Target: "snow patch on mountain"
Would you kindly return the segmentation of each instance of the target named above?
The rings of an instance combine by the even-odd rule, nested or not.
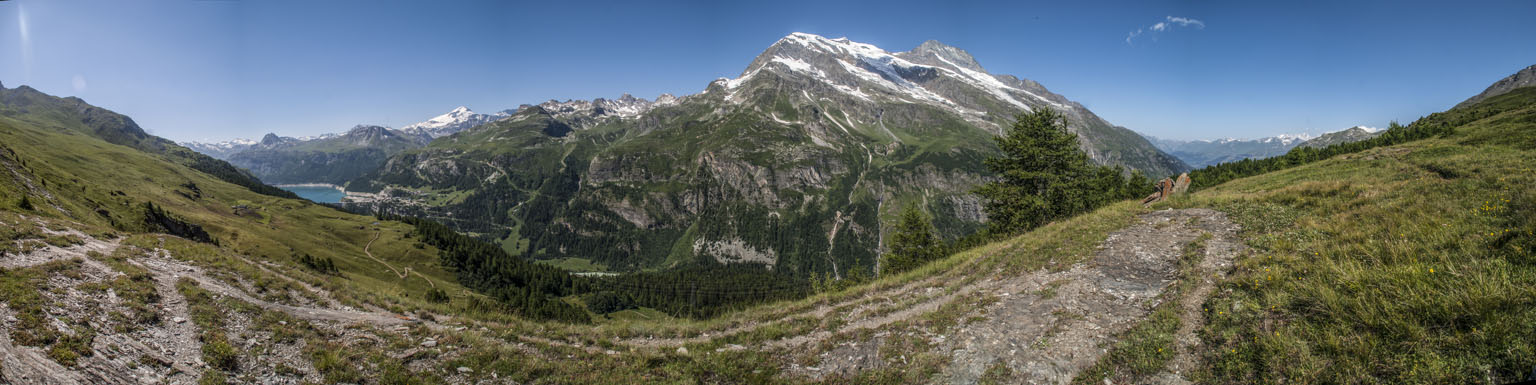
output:
[[[792,70],[814,75],[820,78],[825,78],[825,73],[810,64],[798,59],[779,56],[776,56],[770,60],[773,62],[781,64]]]
[[[932,75],[937,75],[967,85],[1011,106],[1028,111],[1041,104],[1064,110],[1073,108],[1026,89],[1027,85],[1014,77],[998,77],[984,71],[967,52],[932,41],[927,42],[910,52],[893,53],[871,44],[855,42],[845,38],[830,39],[818,35],[796,32],[781,39],[774,45],[784,47],[766,59],[761,59],[737,78],[720,78],[714,82],[727,91],[726,100],[740,103],[734,90],[757,76],[762,70],[783,67],[797,73],[805,74],[841,92],[869,102],[876,101],[876,96],[868,91],[873,88],[880,95],[899,100],[936,105],[959,112],[969,120],[982,120],[986,112],[963,106],[933,87]],[[926,64],[913,62],[920,57]]]
[[[505,111],[490,115],[476,113],[464,106],[460,106],[447,113],[432,118],[426,121],[413,124],[403,127],[400,131],[410,134],[435,138],[450,135],[457,132],[502,119],[511,115]]]
[[[309,141],[316,140],[333,138],[339,136],[339,134],[333,133],[326,133],[324,134],[303,136],[295,138],[299,141]]]
[[[655,108],[679,104],[681,99],[670,94],[660,94],[655,101],[635,97],[629,94],[624,94],[617,99],[609,99],[599,98],[591,100],[568,100],[564,101],[550,100],[537,105],[557,117],[566,118],[581,116],[593,118],[610,117],[615,117],[623,119],[635,118]],[[527,108],[533,106],[523,106]]]
[[[180,143],[184,146],[191,147],[196,146],[200,147],[224,149],[230,149],[257,144],[258,142],[251,139],[240,138],[218,142],[203,142],[193,141]]]
[[[1211,140],[1192,140],[1187,142],[1194,143],[1200,143],[1198,142],[1221,144],[1242,142],[1279,143],[1285,145],[1289,145],[1307,141],[1316,137],[1307,133],[1298,133],[1296,134],[1281,134],[1268,137],[1244,139],[1230,137]]]

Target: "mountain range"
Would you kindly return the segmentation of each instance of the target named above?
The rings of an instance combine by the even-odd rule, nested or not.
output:
[[[511,111],[502,111],[492,114],[478,114],[466,107],[460,106],[445,114],[437,116],[426,121],[405,126],[400,129],[404,133],[430,139],[448,135],[466,129],[510,116]]]
[[[892,207],[915,206],[933,213],[941,231],[978,222],[946,215],[969,212],[964,186],[987,177],[975,167],[993,133],[949,110],[862,82],[838,83],[770,63],[681,98],[547,102],[425,143],[420,136],[370,125],[322,138],[265,137],[249,147],[342,152],[406,140],[419,143],[383,159],[384,165],[348,183],[379,192],[356,207],[436,215],[480,238],[508,234],[500,248],[421,219],[351,213],[299,199],[230,164],[150,134],[130,118],[76,99],[0,85],[0,334],[0,384],[113,383],[985,383],[1038,380],[1060,383],[1243,383],[1271,380],[1298,383],[1515,383],[1528,377],[1536,268],[1536,177],[1536,87],[1517,88],[1379,132],[1357,127],[1293,145],[1374,138],[1197,172],[1228,182],[1191,190],[1188,198],[1151,205],[1123,201],[946,256],[914,270],[873,280],[811,281],[788,275],[868,275],[860,253],[879,245]],[[734,267],[599,276],[572,274],[500,252],[503,248],[538,258],[580,259],[616,270],[725,263],[770,265],[774,271]],[[915,84],[949,101],[987,95],[961,84],[945,91],[930,79]],[[646,264],[658,248],[668,260]],[[530,226],[550,235],[525,237]],[[693,312],[706,303],[719,312]]]
[[[295,139],[268,134],[259,142],[228,156],[227,160],[234,165],[249,170],[265,182],[277,184],[310,183],[323,183],[340,184],[357,175],[376,168],[390,155],[426,144],[426,138],[383,127],[358,125],[343,134],[308,140]]]
[[[249,171],[267,183],[281,184],[318,183],[340,184],[379,167],[388,156],[404,150],[423,146],[432,139],[507,117],[511,111],[503,111],[492,114],[478,114],[461,105],[445,114],[397,130],[375,125],[358,125],[342,133],[332,133],[300,138],[284,137],[269,133],[260,140],[238,139],[221,142],[183,142],[183,146],[228,162]]]
[[[1313,138],[1303,135],[1244,140],[1179,141],[1147,138],[1103,120],[1084,107],[1030,80],[988,73],[969,52],[931,40],[907,52],[890,52],[869,44],[796,32],[770,45],[736,77],[716,79],[697,94],[680,97],[664,94],[653,101],[625,94],[615,99],[550,101],[482,115],[464,107],[400,129],[360,125],[344,133],[297,139],[269,134],[261,139],[184,145],[228,162],[271,184],[329,183],[374,196],[354,199],[355,207],[435,218],[500,244],[509,251],[538,259],[574,259],[613,271],[683,266],[699,262],[749,262],[786,266],[800,273],[842,275],[846,265],[871,270],[885,239],[884,231],[898,206],[917,203],[944,225],[942,236],[952,239],[978,230],[986,220],[971,189],[990,175],[979,162],[997,151],[990,138],[1004,132],[1016,114],[1043,107],[1063,112],[1082,149],[1096,162],[1159,177],[1210,164],[1281,155]],[[763,236],[742,228],[764,224],[743,216],[764,216],[795,225]],[[1369,138],[1374,131],[1360,128],[1323,136],[1330,142]]]
[[[438,219],[482,238],[499,241],[507,251],[537,259],[572,260],[610,270],[625,271],[720,263],[759,263],[803,275],[872,274],[888,228],[900,207],[913,204],[932,214],[944,237],[952,239],[979,230],[985,221],[980,200],[969,191],[990,176],[981,160],[999,153],[991,139],[1005,130],[1019,113],[1045,107],[1063,112],[1082,149],[1096,162],[1165,177],[1189,168],[1130,130],[1105,122],[1086,108],[1027,79],[989,73],[966,51],[930,40],[907,52],[890,52],[869,44],[796,32],[773,43],[734,78],[719,78],[696,94],[679,97],[555,102],[520,107],[510,117],[438,138],[426,146],[395,154],[379,169],[346,184],[349,191],[377,193],[350,206]]]
[[[1383,130],[1362,126],[1356,126],[1347,129],[1328,133],[1315,137],[1308,134],[1284,134],[1271,137],[1252,139],[1179,140],[1149,137],[1150,141],[1160,149],[1169,153],[1195,168],[1247,159],[1260,159],[1282,155],[1296,147],[1324,147],[1333,144],[1367,139],[1379,134]]]

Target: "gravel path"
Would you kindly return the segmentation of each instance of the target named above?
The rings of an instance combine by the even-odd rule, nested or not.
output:
[[[819,341],[828,336],[864,328],[874,328],[920,316],[949,302],[986,296],[998,299],[993,304],[960,315],[959,325],[945,334],[921,332],[951,359],[935,383],[975,384],[990,366],[1006,366],[1013,373],[1005,382],[1063,384],[1097,361],[1116,336],[1142,320],[1158,303],[1159,295],[1177,278],[1178,261],[1187,245],[1207,232],[1211,234],[1200,269],[1205,278],[1230,266],[1232,257],[1241,250],[1236,227],[1222,212],[1206,209],[1161,210],[1142,215],[1134,225],[1111,233],[1091,258],[1064,271],[1043,270],[1018,276],[976,280],[972,284],[929,298],[907,309],[884,316],[859,319],[834,331],[819,331],[771,344],[785,348]],[[881,357],[881,348],[890,334],[877,330],[869,340],[844,343],[821,355],[817,366],[789,368],[789,372],[820,379],[828,375],[848,375],[885,366],[888,361],[905,357]],[[1194,364],[1190,345],[1200,321],[1184,322],[1179,335],[1181,354],[1170,371],[1176,373]],[[1182,305],[1193,304],[1193,315],[1187,305],[1183,309],[1185,319],[1200,320],[1199,307],[1215,284],[1208,279],[1180,301]],[[1177,373],[1163,377],[1178,379]]]
[[[1041,272],[1024,276],[999,291],[1000,301],[985,311],[987,319],[964,327],[951,338],[953,361],[943,375],[943,383],[974,384],[989,366],[1001,364],[1012,370],[1010,381],[1018,383],[1067,383],[1079,372],[1095,363],[1113,341],[1114,336],[1136,324],[1156,305],[1159,294],[1177,278],[1177,264],[1185,246],[1204,233],[1212,233],[1211,244],[1236,245],[1236,228],[1223,213],[1207,209],[1160,210],[1141,216],[1139,223],[1110,234],[1092,259],[1065,271],[1053,273]],[[1224,255],[1204,260],[1225,260],[1228,265],[1236,247],[1207,247],[1208,252]],[[1045,290],[1052,283],[1058,287],[1052,290]],[[1193,328],[1186,340],[1193,339]]]

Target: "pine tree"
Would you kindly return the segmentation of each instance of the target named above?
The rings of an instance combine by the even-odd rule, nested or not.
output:
[[[881,274],[891,274],[909,270],[946,256],[945,245],[939,240],[929,218],[914,204],[909,204],[904,209],[891,245],[891,252],[886,255],[881,267]]]
[[[1005,156],[986,160],[984,164],[1000,178],[978,188],[975,192],[988,200],[985,207],[991,222],[989,231],[999,234],[1011,234],[1035,228],[1054,219],[1075,214],[1100,205],[1106,197],[1099,188],[1107,183],[1098,182],[1113,177],[1117,182],[1119,177],[1102,173],[1078,147],[1077,136],[1066,129],[1064,116],[1049,108],[1040,108],[1033,112],[1020,115],[1007,134],[994,139]]]
[[[19,209],[30,211],[35,209],[34,208],[27,195],[23,194],[18,204]]]

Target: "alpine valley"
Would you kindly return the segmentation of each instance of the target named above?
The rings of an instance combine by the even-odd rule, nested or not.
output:
[[[36,77],[0,64],[0,76],[36,84],[0,86],[0,385],[129,384],[529,384],[1501,384],[1536,378],[1536,73],[1528,53],[1507,52],[1536,26],[1500,27],[1479,16],[1474,40],[1458,19],[1363,36],[1331,30],[1321,42],[1254,27],[1293,19],[1218,12],[1161,17],[1105,35],[1094,21],[1143,17],[1095,3],[1085,19],[1056,24],[1053,44],[1115,60],[1174,52],[1174,63],[1104,60],[1119,67],[1092,67],[973,13],[931,23],[980,37],[1067,70],[1065,77],[1130,97],[1131,120],[1168,112],[1148,99],[1181,84],[1269,94],[1213,115],[1215,128],[1178,116],[1176,137],[1266,120],[1233,134],[1329,115],[1332,128],[1388,117],[1366,105],[1340,107],[1339,100],[1454,107],[1380,129],[1359,126],[1318,136],[1184,142],[1147,139],[1026,78],[990,73],[966,51],[930,40],[900,53],[849,40],[795,32],[770,44],[735,77],[696,80],[703,89],[689,95],[550,101],[484,114],[454,105],[505,99],[508,84],[531,93],[678,82],[640,65],[612,75],[612,57],[641,60],[620,47],[694,63],[715,54],[650,53],[664,44],[708,52],[691,41],[611,37],[646,32],[604,25],[583,34],[628,45],[592,48],[569,36],[588,15],[543,18],[561,25],[556,32],[530,30],[528,17],[507,22],[505,4],[306,4],[205,4],[100,2],[73,10],[52,2],[0,1],[0,20],[12,11],[38,26],[35,58]],[[1451,39],[1479,52],[1465,69],[1407,60],[1328,60],[1307,68],[1231,54],[1251,47],[1306,58],[1336,40],[1432,52]],[[218,135],[271,132],[337,116],[369,116],[420,104],[448,112],[397,128],[365,123],[337,133],[177,144],[155,133],[204,134],[207,122],[230,122]],[[1345,73],[1365,88],[1412,87],[1377,101],[1341,90],[1322,100],[1309,84],[1287,91],[1293,74],[1330,81]],[[141,39],[101,53],[91,42],[116,42],[114,23],[153,25],[157,31],[214,26],[207,36]],[[1231,69],[1274,76],[1235,78],[1188,71],[1184,63],[1235,58]],[[186,23],[189,14],[231,5],[234,23]],[[620,16],[648,26],[667,22],[647,3]],[[1395,76],[1357,76],[1363,71],[1457,83],[1455,91]],[[1273,45],[1226,38],[1251,28]],[[1423,28],[1447,39],[1400,39]],[[1098,78],[1102,68],[1148,70]],[[1506,6],[1498,14],[1530,14],[1535,7]],[[778,25],[808,21],[763,13]],[[679,66],[678,77],[716,66]],[[774,34],[706,38],[771,40]],[[645,80],[617,86],[602,76]],[[1282,108],[1294,98],[1315,111]],[[1226,97],[1200,93],[1192,105]],[[226,73],[238,84],[219,95]]]
[[[612,271],[676,268],[695,264],[757,263],[801,275],[872,275],[888,229],[902,206],[914,203],[933,215],[943,238],[952,239],[976,232],[986,221],[979,198],[970,191],[989,177],[980,160],[999,153],[991,138],[1008,126],[1016,114],[1042,108],[1059,109],[1093,161],[1159,177],[1187,170],[1186,164],[1161,151],[1135,132],[1106,122],[1082,106],[1027,79],[989,73],[966,51],[931,40],[908,52],[890,52],[869,44],[796,32],[773,43],[737,77],[714,80],[700,93],[681,97],[663,95],[654,101],[630,97],[524,105],[503,119],[480,125],[466,124],[457,132],[436,131],[424,136],[438,137],[423,147],[369,152],[392,154],[381,166],[344,183],[349,193],[370,193],[347,204],[360,211],[379,211],[434,219],[499,244],[514,254]],[[229,159],[265,178],[280,177],[283,183],[295,182],[278,167],[257,166],[283,162],[258,161],[250,149]],[[302,182],[339,183],[340,173]],[[340,156],[372,163],[372,156]],[[336,152],[306,151],[336,158]],[[338,141],[353,134],[318,141]]]

